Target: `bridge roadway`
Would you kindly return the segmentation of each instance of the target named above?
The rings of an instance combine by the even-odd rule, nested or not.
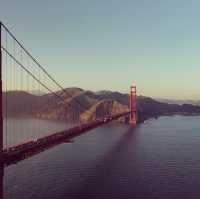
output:
[[[94,121],[76,126],[63,131],[57,132],[51,135],[24,143],[7,149],[3,150],[3,152],[1,160],[2,161],[4,166],[7,166],[11,164],[16,163],[21,160],[25,159],[41,152],[59,144],[65,142],[70,142],[70,138],[71,139],[80,135],[92,129],[96,128],[101,125],[105,124],[113,120],[115,120],[123,116],[128,116],[130,113],[130,111],[126,111],[128,112],[124,112],[109,116],[107,116],[101,119],[98,119]]]

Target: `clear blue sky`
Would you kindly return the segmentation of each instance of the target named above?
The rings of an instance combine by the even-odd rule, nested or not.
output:
[[[92,90],[100,90],[107,89],[128,92],[130,84],[134,82],[136,83],[140,94],[154,97],[186,99],[200,99],[200,1],[198,0],[48,0],[0,0],[0,18],[15,34],[49,72],[65,87],[76,86]]]

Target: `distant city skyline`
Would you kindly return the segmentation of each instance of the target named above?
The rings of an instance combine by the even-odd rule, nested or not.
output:
[[[200,71],[200,60],[199,56],[200,48],[200,33],[199,12],[200,2],[196,0],[187,1],[185,0],[173,0],[156,2],[151,0],[128,0],[120,1],[106,0],[80,1],[76,0],[72,1],[67,0],[53,1],[24,1],[0,0],[0,20],[7,25],[16,36],[21,41],[49,72],[64,87],[79,87],[91,91],[108,90],[117,91],[125,93],[129,93],[129,88],[134,82],[137,86],[138,94],[156,98],[179,99],[191,99],[200,100],[200,94],[199,77]]]

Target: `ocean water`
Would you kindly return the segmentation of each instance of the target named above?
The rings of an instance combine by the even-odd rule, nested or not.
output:
[[[4,169],[3,185],[4,199],[80,199],[84,198],[91,199],[177,199],[200,199],[200,117],[196,116],[192,117],[184,116],[174,116],[172,117],[161,117],[156,120],[150,120],[134,128],[129,125],[112,123],[100,127],[92,130],[74,139],[72,143],[64,143],[14,165],[9,166]],[[40,124],[51,130],[66,128],[66,124],[60,122],[52,124],[45,121]]]

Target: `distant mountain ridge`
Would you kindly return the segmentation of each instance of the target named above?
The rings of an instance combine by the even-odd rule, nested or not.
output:
[[[199,105],[200,107],[200,100],[183,100],[169,99],[160,98],[156,98],[157,101],[171,104],[180,104],[178,105],[186,104]]]
[[[103,91],[95,92],[84,90],[80,88],[73,87],[71,88],[66,88],[65,92],[61,91],[58,91],[57,94],[61,95],[64,100],[62,102],[51,94],[36,95],[22,91],[9,91],[3,93],[3,109],[4,117],[7,111],[7,117],[13,117],[24,116],[41,118],[62,120],[69,121],[90,121],[108,114],[113,114],[129,110],[129,94],[123,94],[119,92],[107,91]],[[137,98],[138,114],[140,121],[145,121],[144,120],[152,117],[156,117],[164,115],[183,114],[196,115],[196,114],[200,115],[200,106],[193,105],[189,104],[171,104],[163,102],[160,102],[151,98],[143,96],[138,96]],[[79,106],[79,110],[72,108]],[[80,108],[82,104],[85,108]],[[119,120],[124,121],[124,117]]]

